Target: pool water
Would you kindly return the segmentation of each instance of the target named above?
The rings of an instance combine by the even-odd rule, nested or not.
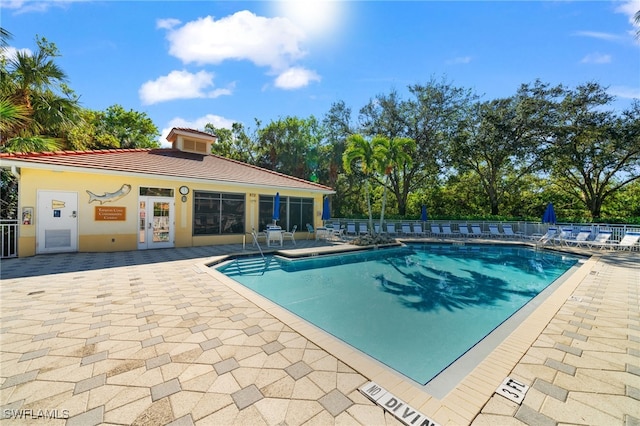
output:
[[[240,259],[218,267],[219,271],[420,384],[425,384],[472,347],[574,265],[579,258],[517,246],[506,246],[411,244],[404,247],[292,260],[268,256],[266,270],[262,259]],[[259,267],[251,269],[252,262]]]

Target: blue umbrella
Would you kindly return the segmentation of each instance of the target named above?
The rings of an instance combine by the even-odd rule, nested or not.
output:
[[[274,203],[273,214],[272,218],[275,225],[275,222],[279,220],[280,216],[280,199],[279,192],[277,192],[274,199]]]
[[[556,216],[553,205],[551,202],[549,202],[543,215],[542,219],[542,223],[556,224]]]
[[[327,221],[330,220],[330,211],[329,198],[327,197],[325,197],[323,202],[322,219],[323,221]]]
[[[421,219],[424,223],[425,222],[428,220],[427,210],[426,205],[422,205],[421,215]]]

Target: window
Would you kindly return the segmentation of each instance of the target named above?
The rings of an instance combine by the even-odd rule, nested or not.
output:
[[[280,219],[276,222],[284,229],[291,230],[297,224],[297,230],[306,229],[306,223],[313,223],[313,198],[284,197],[280,196]],[[271,195],[261,195],[259,201],[259,230],[264,229],[267,225],[272,223],[274,199],[275,197]]]
[[[213,192],[198,191],[194,191],[194,212],[193,235],[202,235],[240,234],[245,232],[245,195]]]
[[[170,188],[160,188],[144,187],[140,187],[139,194],[141,196],[153,196],[174,197],[174,190]]]

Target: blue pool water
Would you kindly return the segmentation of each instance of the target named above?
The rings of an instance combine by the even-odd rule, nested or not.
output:
[[[219,271],[417,382],[425,384],[472,347],[576,263],[577,257],[533,250],[527,247],[504,246],[411,244],[404,247],[292,260],[276,257],[269,258],[266,271],[261,260],[241,259],[218,267]],[[255,262],[256,268],[251,270],[251,262]]]

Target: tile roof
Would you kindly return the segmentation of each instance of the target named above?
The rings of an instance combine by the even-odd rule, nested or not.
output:
[[[196,179],[201,181],[233,183],[267,186],[325,192],[333,192],[332,188],[237,161],[215,155],[204,155],[185,152],[173,149],[112,149],[108,150],[40,152],[32,153],[0,153],[0,161],[12,163],[24,168],[28,164],[56,167],[68,167],[82,169],[100,170],[153,175],[163,177]]]

